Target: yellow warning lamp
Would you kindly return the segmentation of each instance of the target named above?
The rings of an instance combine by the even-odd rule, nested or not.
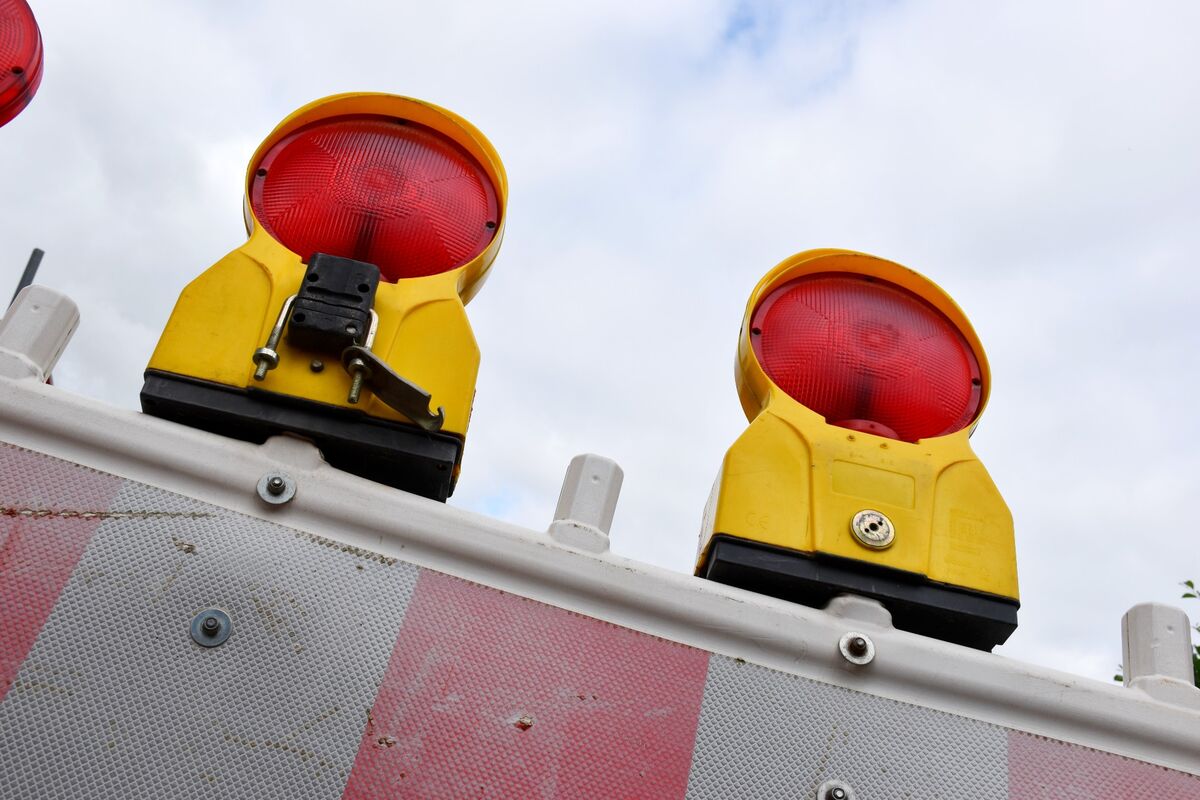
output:
[[[705,513],[697,575],[819,608],[843,592],[874,598],[888,607],[896,627],[985,650],[1005,641],[1017,625],[1018,592],[1011,512],[967,441],[986,403],[990,377],[983,349],[963,312],[941,289],[922,276],[893,262],[853,251],[826,249],[797,253],[771,270],[752,292],[740,332],[736,374],[741,402],[751,424],[727,452]]]
[[[508,182],[499,157],[485,137],[465,119],[429,103],[387,94],[353,92],[318,100],[289,115],[262,143],[248,165],[244,219],[250,239],[197,277],[183,291],[147,367],[141,401],[147,413],[254,442],[283,432],[314,440],[333,466],[440,501],[453,491],[469,421],[480,355],[464,307],[484,280],[501,244]]]

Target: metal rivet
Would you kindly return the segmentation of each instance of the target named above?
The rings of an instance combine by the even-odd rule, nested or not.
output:
[[[871,662],[875,656],[875,648],[871,639],[866,634],[851,631],[843,635],[839,641],[839,651],[846,660],[857,665],[865,665]]]
[[[842,782],[833,780],[829,780],[820,785],[816,793],[816,800],[855,800],[854,793],[850,786]]]
[[[296,482],[284,473],[269,473],[261,477],[257,485],[257,491],[261,499],[270,504],[277,505],[289,502],[296,494]]]
[[[893,544],[895,537],[895,529],[893,524],[887,516],[875,510],[865,509],[855,514],[851,522],[851,532],[856,540],[862,545],[872,549],[885,549]]]
[[[313,359],[310,363],[310,370],[314,373],[319,373],[323,371],[324,367],[324,363],[319,359]]]
[[[191,621],[189,629],[192,640],[204,647],[215,647],[221,645],[229,638],[232,628],[232,622],[229,616],[223,610],[211,608],[197,614]]]

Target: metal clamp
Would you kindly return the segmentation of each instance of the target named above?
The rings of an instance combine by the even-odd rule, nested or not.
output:
[[[374,309],[369,309],[370,323],[364,336],[354,339],[355,344],[342,350],[342,362],[352,381],[346,401],[351,404],[359,403],[364,385],[368,386],[384,403],[402,414],[424,430],[439,431],[444,423],[444,410],[439,406],[435,414],[429,411],[432,394],[398,374],[372,351],[380,320]],[[256,366],[254,380],[263,381],[270,370],[278,367],[279,359],[277,348],[287,326],[292,309],[298,295],[292,295],[284,303],[265,345],[254,352],[252,359]]]
[[[279,362],[277,348],[292,307],[297,295],[293,295],[286,299],[264,346],[257,349],[251,358],[257,366],[254,376],[255,381],[263,381],[269,370],[276,368]]]
[[[367,348],[353,345],[342,352],[343,364],[357,382],[352,385],[352,393],[349,402],[356,403],[358,398],[354,393],[356,384],[360,391],[364,381],[381,401],[405,416],[424,430],[439,431],[444,423],[444,409],[439,406],[435,414],[428,411],[432,394],[394,372],[389,365]]]
[[[298,295],[291,295],[284,303],[265,345],[254,352],[252,359],[257,366],[254,376],[255,380],[260,381],[264,380],[268,372],[278,366],[279,356],[276,349],[287,325],[290,313]],[[352,377],[352,381],[348,402],[357,404],[363,383],[360,372],[364,365],[357,360],[357,367],[346,366]],[[371,308],[369,327],[364,338],[354,340],[362,342],[362,346],[369,350],[373,344],[378,326],[378,314]],[[314,368],[314,373],[321,370]]]

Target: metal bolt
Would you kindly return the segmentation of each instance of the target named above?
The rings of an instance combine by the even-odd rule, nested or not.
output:
[[[253,378],[258,381],[264,380],[268,371],[277,367],[279,360],[277,352],[269,347],[257,348],[252,358],[257,367]]]
[[[347,366],[347,368],[352,376],[352,381],[347,400],[352,404],[357,404],[360,398],[365,376],[364,373],[366,365],[360,358],[352,358]]]
[[[261,500],[272,505],[279,505],[284,504],[292,500],[296,493],[296,482],[283,472],[273,472],[264,475],[260,478],[256,486],[257,493]]]
[[[295,299],[295,294],[286,300],[264,346],[255,350],[252,359],[256,366],[254,377],[256,381],[264,380],[268,371],[277,367],[279,362],[279,356],[275,349],[278,345]]]
[[[318,359],[313,359],[310,364],[310,370],[314,373],[318,373],[322,372],[324,368],[324,362]]]
[[[874,660],[875,656],[875,646],[868,635],[855,631],[851,631],[843,635],[838,642],[838,648],[843,657],[852,664],[863,666]]]
[[[355,404],[359,403],[363,381],[363,376],[361,372],[356,372],[353,377],[350,391],[348,395],[348,402]]]
[[[228,614],[217,608],[209,608],[196,615],[189,624],[189,632],[193,641],[205,648],[216,647],[228,640],[232,630],[232,622]]]
[[[828,780],[823,783],[818,788],[815,796],[817,800],[854,800],[855,796],[851,787],[842,781],[836,780]]]

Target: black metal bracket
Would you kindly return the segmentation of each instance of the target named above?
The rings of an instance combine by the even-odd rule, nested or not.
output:
[[[367,348],[355,345],[347,348],[342,354],[343,364],[351,374],[364,380],[378,398],[392,408],[403,414],[424,430],[439,431],[444,423],[444,410],[439,406],[435,414],[429,411],[429,405],[432,399],[430,393],[399,375],[385,362]]]

